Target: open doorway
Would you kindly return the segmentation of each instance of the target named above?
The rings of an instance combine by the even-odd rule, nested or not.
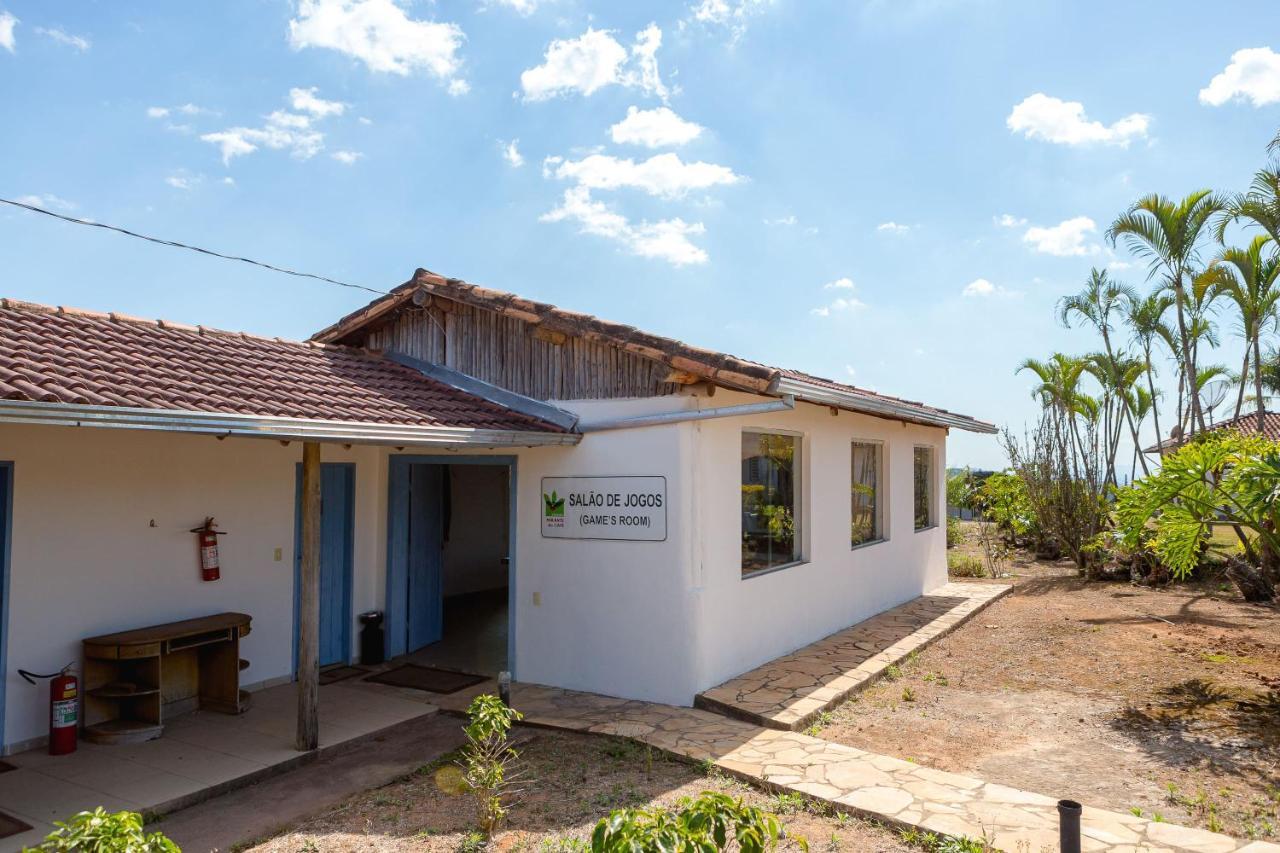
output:
[[[487,675],[511,669],[510,601],[512,572],[514,459],[500,458],[392,457],[391,481],[392,491],[387,606],[388,652],[393,655],[407,655],[407,661],[427,666]]]

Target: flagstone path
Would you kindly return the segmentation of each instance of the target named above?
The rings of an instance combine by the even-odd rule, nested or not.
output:
[[[824,711],[829,710],[876,681],[885,670],[953,630],[1012,589],[1011,585],[1001,584],[952,582],[913,600],[765,664],[696,696],[694,706],[715,711],[767,727],[799,731],[810,725]]]
[[[698,761],[708,762],[726,772],[776,791],[798,792],[831,804],[834,808],[870,818],[890,826],[918,828],[950,836],[985,837],[999,849],[1012,853],[1058,851],[1056,799],[927,767],[794,732],[763,727],[706,711],[588,694],[537,685],[514,684],[511,703],[531,725],[629,738]],[[1280,845],[1239,841],[1228,836],[1085,806],[1082,819],[1084,851],[1197,851],[1201,853],[1280,853]],[[442,708],[461,712],[476,691],[468,690],[435,699]]]
[[[1011,589],[1006,585],[955,583],[836,634],[704,693],[699,700],[717,711],[621,699],[523,683],[513,684],[511,703],[530,725],[626,737],[717,768],[772,790],[800,793],[892,827],[915,828],[950,836],[984,839],[1007,853],[1058,851],[1057,799],[820,739],[795,731],[821,712],[877,678],[890,665],[958,626]],[[1200,853],[1280,853],[1280,844],[1241,841],[1228,836],[1086,806],[1082,818],[1083,851],[1196,851]],[[493,681],[430,700],[444,710],[462,713],[476,694],[495,690]],[[394,691],[402,689],[364,683],[368,688]]]

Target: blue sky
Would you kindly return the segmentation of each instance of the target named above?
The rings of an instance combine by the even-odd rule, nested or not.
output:
[[[577,0],[231,0],[204,4],[0,2],[0,192],[65,212],[382,289],[403,282],[419,266],[713,347],[1018,426],[1035,415],[1027,378],[1013,373],[1022,357],[1097,348],[1091,335],[1054,324],[1054,301],[1079,288],[1093,264],[1144,287],[1145,269],[1103,246],[1100,232],[1141,193],[1244,188],[1280,124],[1280,12],[1273,2],[1237,2],[1211,15],[1202,3],[999,2],[995,0],[686,0],[668,3],[588,3]],[[11,297],[302,338],[364,302],[369,295],[256,270],[10,210],[0,212],[0,292]],[[950,462],[990,467],[1003,461],[994,438],[953,433]]]

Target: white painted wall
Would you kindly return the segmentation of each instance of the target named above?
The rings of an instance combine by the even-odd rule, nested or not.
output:
[[[242,654],[252,665],[241,676],[245,685],[285,679],[291,675],[295,500],[295,473],[302,446],[257,439],[227,439],[139,431],[0,425],[0,460],[15,462],[4,740],[9,747],[47,735],[47,686],[31,687],[18,677],[17,668],[49,673],[81,658],[80,640],[98,634],[225,611],[241,611],[253,615],[252,632],[242,643]],[[324,460],[356,462],[356,527],[353,608],[356,612],[380,603],[383,572],[385,468],[381,451],[325,445]],[[227,535],[219,538],[222,578],[213,584],[200,581],[193,528],[211,514]]]
[[[844,412],[833,417],[827,407],[801,403],[791,412],[703,421],[694,426],[699,531],[693,596],[697,599],[698,689],[704,689],[946,583],[945,526],[914,532],[912,494],[913,449],[917,444],[935,447],[935,515],[941,525],[945,478],[945,431]],[[745,578],[741,576],[740,435],[745,426],[797,433],[802,436],[800,495],[803,563]],[[887,541],[855,548],[850,547],[851,441],[870,440],[883,442]],[[749,396],[722,392],[702,403],[709,408],[759,400]]]
[[[946,582],[945,530],[912,531],[912,447],[934,445],[937,515],[944,495],[945,431],[803,405],[793,412],[589,434],[577,448],[524,448],[493,453],[517,456],[516,584],[513,592],[517,679],[618,696],[686,704],[701,690]],[[0,426],[0,461],[13,461],[15,483],[4,742],[11,746],[46,734],[47,693],[18,679],[17,667],[49,672],[80,656],[80,640],[89,635],[227,610],[241,610],[256,616],[243,653],[253,664],[243,677],[247,684],[289,678],[292,652],[294,478],[301,445],[282,447],[278,442],[97,429]],[[743,580],[740,571],[740,432],[747,425],[802,433],[803,564]],[[668,535],[666,542],[622,542],[541,538],[541,477],[659,475],[667,477]],[[385,606],[387,450],[324,445],[324,460],[356,462],[354,613]],[[849,549],[849,443],[856,438],[885,441],[889,541],[853,550]],[[561,403],[590,419],[758,402],[760,398],[722,392],[714,396]],[[187,531],[211,514],[230,535],[221,538],[223,579],[211,585],[199,581],[193,535]],[[359,630],[352,620],[353,655]]]

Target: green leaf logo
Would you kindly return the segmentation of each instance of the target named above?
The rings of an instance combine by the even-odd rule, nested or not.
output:
[[[554,489],[551,494],[543,493],[545,518],[563,518],[565,514],[565,499],[558,496]]]

